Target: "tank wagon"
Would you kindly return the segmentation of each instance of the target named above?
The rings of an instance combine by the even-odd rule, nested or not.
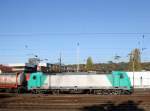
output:
[[[1,91],[14,92],[19,92],[26,87],[26,82],[25,77],[23,73],[16,73],[18,74],[14,73],[1,73],[0,76],[0,89]]]
[[[115,72],[115,71],[111,73],[113,74],[104,74],[86,73],[88,72],[82,73],[63,73],[49,74],[45,74],[41,72],[38,72],[25,75],[27,76],[27,81],[28,87],[27,85],[28,90],[34,92],[32,93],[51,92],[54,94],[63,93],[61,92],[74,93],[79,93],[83,92],[97,94],[130,94],[132,91],[131,82],[128,76],[125,72]]]

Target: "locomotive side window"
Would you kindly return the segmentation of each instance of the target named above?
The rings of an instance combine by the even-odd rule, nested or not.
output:
[[[120,76],[120,79],[123,79],[124,77],[124,75],[122,73]]]
[[[33,80],[36,80],[36,76],[33,76]]]

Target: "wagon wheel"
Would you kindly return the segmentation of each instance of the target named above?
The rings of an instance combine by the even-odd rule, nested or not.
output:
[[[18,86],[17,91],[18,94],[21,93],[21,88],[19,87]]]
[[[6,93],[11,93],[13,91],[10,89],[6,89]]]

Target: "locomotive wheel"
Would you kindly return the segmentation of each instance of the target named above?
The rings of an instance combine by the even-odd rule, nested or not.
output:
[[[121,90],[114,90],[113,93],[113,95],[121,95]]]
[[[34,89],[30,92],[33,94],[37,94],[37,93],[36,89]]]
[[[59,90],[53,90],[52,93],[54,95],[59,95]]]

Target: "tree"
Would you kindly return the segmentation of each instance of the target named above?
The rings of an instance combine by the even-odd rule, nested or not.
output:
[[[140,71],[142,69],[141,66],[141,59],[140,50],[136,48],[136,49],[133,50],[130,55],[129,67],[129,71],[134,71],[132,70],[136,71]],[[133,70],[133,68],[134,68],[134,69]]]
[[[113,61],[108,61],[108,64],[113,64]]]
[[[93,71],[94,69],[94,67],[92,57],[88,57],[87,61],[86,66],[87,71]]]

